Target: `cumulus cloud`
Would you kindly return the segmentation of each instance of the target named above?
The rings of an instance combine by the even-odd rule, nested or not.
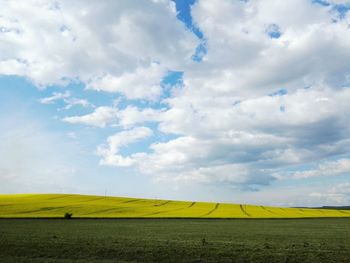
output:
[[[127,106],[125,109],[119,110],[117,115],[119,120],[118,125],[119,125],[125,128],[132,127],[136,125],[142,124],[146,122],[157,122],[161,121],[163,113],[166,109],[159,109],[145,108],[141,109],[137,107],[133,106]]]
[[[145,99],[154,100],[161,95],[161,89],[160,85],[161,79],[165,76],[167,72],[165,68],[156,63],[152,63],[149,67],[145,68],[138,68],[133,72],[129,72],[117,77],[110,75],[102,76],[92,80],[89,84],[89,88],[101,91],[114,92],[118,92],[125,95],[129,99]]]
[[[333,15],[329,8],[306,1],[287,1],[282,4],[277,4],[273,1],[221,1],[219,4],[203,0],[197,2],[193,7],[192,12],[195,24],[202,30],[207,42],[208,51],[202,62],[185,66],[182,88],[173,91],[173,95],[162,101],[167,105],[167,109],[138,108],[131,106],[117,112],[118,124],[123,127],[132,127],[147,122],[156,122],[160,133],[177,135],[177,138],[164,142],[154,142],[150,147],[150,152],[133,154],[131,163],[138,166],[142,172],[154,174],[161,180],[213,182],[225,182],[238,185],[267,184],[276,179],[273,175],[291,165],[299,165],[346,153],[350,148],[350,144],[347,135],[350,127],[349,120],[349,89],[343,86],[347,81],[350,70],[347,62],[350,52],[349,45],[345,44],[350,38],[346,22],[332,23]],[[134,83],[136,92],[141,89],[134,78],[135,74],[115,81],[112,89],[117,89],[118,83]],[[117,160],[104,163],[119,165]],[[149,83],[156,83],[150,73]],[[154,64],[154,68],[161,68],[159,64]],[[129,98],[138,97],[129,94]],[[294,10],[293,14],[286,10]],[[273,28],[274,36],[270,35]],[[160,78],[160,73],[155,79]]]
[[[222,165],[238,164],[244,166],[248,171],[244,177],[248,178],[255,174],[255,182],[265,174],[265,183],[273,180],[268,175],[277,170],[282,170],[291,165],[300,165],[349,152],[349,140],[347,134],[350,127],[348,112],[349,90],[347,86],[350,69],[347,62],[350,52],[349,46],[350,36],[346,20],[333,22],[333,14],[329,8],[306,1],[285,1],[279,4],[274,1],[222,1],[218,4],[203,0],[196,3],[192,10],[194,21],[202,31],[207,41],[208,52],[202,62],[186,71],[183,78],[184,87],[167,100],[170,109],[162,113],[159,130],[165,133],[172,133],[182,137],[167,143],[170,147],[151,147],[157,157],[156,171],[161,171],[160,167],[169,172],[182,166],[193,178],[200,178],[207,167],[214,168],[217,161]],[[266,29],[272,25],[279,29],[281,35],[271,38]],[[188,148],[176,148],[176,144],[186,139],[191,138],[186,144]],[[163,165],[159,161],[165,158],[168,162]],[[231,140],[224,137],[231,133]],[[201,157],[209,152],[208,158]],[[213,176],[213,181],[221,181]],[[282,88],[287,92],[279,93]],[[189,173],[194,169],[197,173]],[[232,168],[231,175],[236,172]],[[177,149],[176,155],[172,149]]]
[[[122,156],[119,152],[121,147],[125,147],[142,139],[150,136],[153,134],[152,130],[146,127],[139,127],[120,132],[114,135],[109,137],[107,141],[107,145],[103,145],[98,148],[97,153],[102,157],[101,164],[113,165],[118,166],[131,166],[135,161],[133,157],[126,157]]]
[[[59,1],[44,0],[19,3],[4,0],[0,13],[0,74],[25,76],[41,87],[54,84],[65,85],[71,80],[79,80],[94,89],[118,92],[129,98],[153,98],[159,94],[159,82],[166,69],[177,69],[190,61],[191,56],[195,50],[198,40],[176,17],[176,12],[174,3],[170,1],[108,1],[104,2],[84,1]],[[133,84],[136,89],[128,86]]]
[[[111,107],[102,106],[97,108],[92,113],[85,115],[79,116],[75,116],[67,117],[63,118],[63,121],[66,122],[74,124],[84,124],[96,127],[100,127],[101,128],[106,127],[109,123],[114,122],[116,121],[117,115],[117,111],[115,108]]]
[[[209,95],[213,92],[217,96],[235,96],[239,98],[254,97],[267,94],[281,88],[294,90],[320,83],[339,85],[347,81],[349,69],[347,62],[349,54],[348,36],[347,21],[332,22],[332,16],[328,8],[314,4],[310,1],[286,1],[278,3],[274,1],[222,1],[218,4],[203,0],[197,3],[193,8],[193,16],[195,21],[200,27],[208,40],[208,52],[205,60],[197,70],[188,72],[185,82],[190,86],[199,87]],[[283,34],[278,38],[271,38],[265,28],[271,25],[278,26]]]
[[[105,145],[98,147],[101,164],[117,166],[134,166],[144,173],[155,175],[159,180],[204,182],[244,186],[269,184],[276,179],[276,174],[285,174],[288,169],[319,162],[332,158],[332,162],[321,164],[314,170],[302,171],[294,175],[299,178],[308,178],[328,174],[331,169],[339,174],[347,169],[347,161],[336,159],[350,151],[350,103],[349,81],[350,77],[350,42],[349,19],[346,15],[342,20],[335,14],[332,6],[319,4],[314,1],[288,0],[277,2],[273,0],[259,1],[199,0],[192,7],[193,24],[203,33],[205,54],[200,61],[190,61],[199,42],[198,38],[177,19],[172,1],[67,2],[62,0],[54,3],[44,1],[16,4],[6,1],[0,19],[3,29],[0,34],[0,73],[25,76],[39,85],[62,84],[78,78],[88,89],[121,94],[126,103],[123,107],[103,105],[86,115],[64,117],[65,122],[99,127],[116,126],[124,130],[108,138]],[[147,138],[153,134],[167,138],[162,141],[155,139],[146,150],[122,155],[120,148]],[[182,84],[166,93],[160,84],[170,70],[183,71]],[[47,103],[57,99],[65,94],[55,94]]]
[[[293,174],[292,177],[296,179],[300,179],[313,177],[324,176],[334,176],[339,175],[350,172],[350,160],[348,159],[340,159],[335,161],[331,162],[322,163],[315,169],[303,171],[299,171]]]
[[[74,124],[83,124],[91,126],[103,128],[107,126],[114,126],[112,127],[120,126],[124,128],[129,128],[147,122],[156,122],[162,120],[162,114],[165,110],[148,108],[141,109],[137,107],[133,106],[128,106],[124,109],[120,109],[116,107],[101,106],[97,108],[91,113],[85,115],[66,117],[62,121]]]

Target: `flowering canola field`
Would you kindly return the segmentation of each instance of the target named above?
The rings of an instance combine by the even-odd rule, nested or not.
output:
[[[234,204],[182,201],[163,200],[97,196],[65,194],[16,194],[12,195],[0,195],[0,218],[63,218],[65,213],[72,213],[73,217],[84,218],[310,218],[333,217],[350,217],[350,210],[304,209],[306,208],[289,208]]]

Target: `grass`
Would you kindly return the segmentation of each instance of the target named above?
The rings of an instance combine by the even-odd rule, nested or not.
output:
[[[339,218],[335,219],[262,219],[257,220],[231,219],[74,219],[70,220],[60,219],[0,219],[0,262],[270,262],[350,262],[350,219]]]
[[[0,195],[0,218],[63,218],[66,213],[71,213],[74,218],[313,218],[350,217],[350,210],[311,209],[303,208],[285,208],[236,204],[193,202],[164,200],[144,199],[113,197],[78,195],[56,194],[19,194],[15,195]]]
[[[350,262],[350,210],[340,210],[273,207],[232,204],[176,201],[96,196],[57,194],[20,194],[18,195],[0,195],[0,250],[0,262],[213,262]]]

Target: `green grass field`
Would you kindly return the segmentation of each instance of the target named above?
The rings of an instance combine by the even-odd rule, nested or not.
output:
[[[350,217],[350,210],[311,209],[299,208],[285,208],[236,204],[193,202],[162,200],[143,199],[99,196],[78,195],[56,194],[17,194],[15,195],[0,195],[0,218],[62,218],[66,212],[72,213],[73,217],[80,218],[301,218]]]
[[[55,194],[19,194],[17,195],[0,195],[0,249],[0,262],[213,262],[350,262],[350,217],[350,210],[343,210],[293,208],[286,208],[233,204],[176,201],[79,195]],[[73,220],[63,219],[64,213],[73,213]]]
[[[350,219],[342,218],[333,219],[254,219],[250,220],[240,219],[75,219],[71,220],[57,219],[0,219],[0,262],[134,262],[292,262],[350,262]]]

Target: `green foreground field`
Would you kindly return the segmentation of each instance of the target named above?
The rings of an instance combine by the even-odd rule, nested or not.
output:
[[[75,219],[71,220],[59,219],[0,219],[0,262],[140,262],[291,262],[350,262],[350,219],[340,218],[334,219],[260,219],[256,220],[234,219]]]
[[[309,209],[303,208],[288,208],[234,204],[195,202],[130,198],[81,195],[56,194],[18,194],[14,195],[0,195],[0,218],[62,218],[65,213],[72,213],[74,218],[319,218],[350,217],[350,210]]]

